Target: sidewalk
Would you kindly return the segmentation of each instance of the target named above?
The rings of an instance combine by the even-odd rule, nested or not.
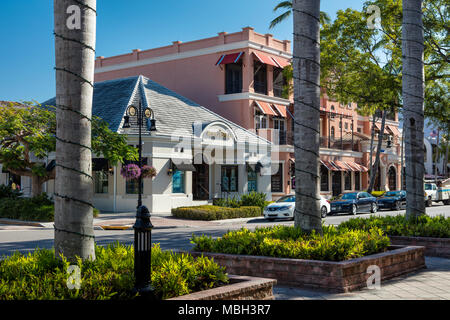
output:
[[[401,276],[395,278],[381,283],[381,288],[378,290],[365,288],[359,291],[348,293],[333,293],[304,289],[282,286],[274,286],[274,295],[276,300],[450,300],[450,259],[430,257],[425,257],[427,268],[407,275]]]

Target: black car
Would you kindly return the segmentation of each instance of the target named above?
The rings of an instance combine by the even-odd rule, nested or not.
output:
[[[385,193],[382,197],[378,198],[378,205],[380,209],[389,209],[398,211],[399,210],[405,206],[406,206],[406,191],[401,190],[403,191],[389,191]]]
[[[331,201],[331,214],[344,213],[349,213],[355,215],[359,212],[367,212],[376,213],[378,208],[377,199],[373,196],[366,192],[354,192],[350,193],[346,193],[341,195],[338,200]]]

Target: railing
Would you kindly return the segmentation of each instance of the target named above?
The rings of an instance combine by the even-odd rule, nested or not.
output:
[[[320,148],[327,148],[348,151],[352,151],[361,152],[361,145],[357,139],[352,140],[350,139],[330,138],[326,137],[320,137]],[[257,132],[258,135],[270,141],[275,144],[282,145],[294,146],[294,133],[291,131],[282,131],[275,129],[268,128],[266,129],[258,129]]]
[[[253,83],[255,93],[265,94],[266,96],[267,92],[267,82],[259,81],[254,81],[254,85]]]
[[[284,98],[283,95],[283,86],[275,85],[274,83],[273,90],[273,95],[276,97]]]
[[[360,146],[359,142],[355,138],[352,142],[352,139],[344,139],[336,138],[320,137],[320,147],[322,148],[337,149],[339,150],[354,151],[360,152]]]

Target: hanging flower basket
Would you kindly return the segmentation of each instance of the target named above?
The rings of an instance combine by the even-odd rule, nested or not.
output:
[[[143,178],[151,178],[155,177],[157,173],[155,168],[153,166],[145,165],[141,168],[142,179]]]
[[[121,170],[121,175],[127,180],[131,180],[138,179],[141,174],[141,170],[138,165],[134,164],[127,164],[129,165],[124,165]]]

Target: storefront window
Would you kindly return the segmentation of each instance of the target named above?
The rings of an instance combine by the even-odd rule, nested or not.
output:
[[[94,192],[98,194],[104,193],[108,193],[108,173],[104,171],[94,171]]]
[[[257,192],[257,172],[250,167],[248,169],[248,192],[252,192],[253,191]]]
[[[108,192],[108,170],[109,168],[107,159],[99,158],[94,158],[93,160],[92,158],[92,163],[93,167],[92,168],[94,180],[94,193],[101,194],[109,193]]]
[[[349,172],[345,172],[344,175],[345,181],[344,179],[345,186],[345,190],[352,190],[351,185],[351,173]]]
[[[355,172],[355,190],[358,191],[360,190],[360,172]]]
[[[172,193],[185,193],[185,173],[184,171],[176,170],[173,172],[172,179]]]
[[[321,191],[329,191],[329,183],[328,170],[325,166],[321,165],[320,170],[320,181]]]
[[[283,167],[281,163],[278,165],[278,169],[277,172],[272,175],[271,178],[271,192],[283,192]]]
[[[222,192],[237,192],[238,188],[238,166],[222,166],[221,175]]]
[[[129,194],[138,194],[139,192],[139,182],[136,178],[135,180],[127,180],[126,183],[126,193]],[[143,181],[142,183],[142,191],[143,189]]]

